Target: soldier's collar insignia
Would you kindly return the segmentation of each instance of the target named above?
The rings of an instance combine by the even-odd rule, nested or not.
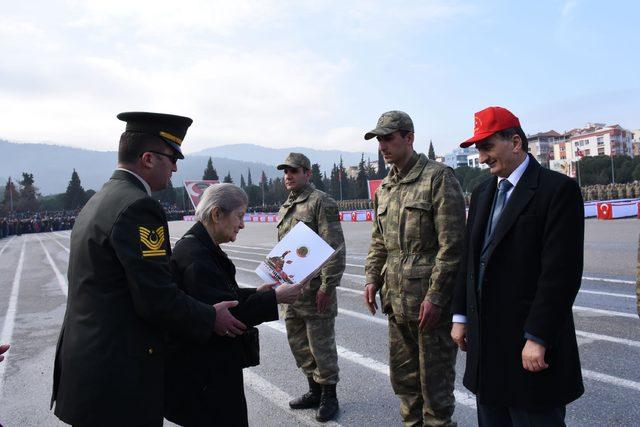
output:
[[[154,229],[141,226],[139,226],[139,232],[142,256],[144,257],[163,256],[167,255],[167,250],[163,247],[165,242],[165,235],[164,226],[161,226]]]

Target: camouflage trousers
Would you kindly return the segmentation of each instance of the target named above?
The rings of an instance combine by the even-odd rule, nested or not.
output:
[[[335,317],[322,317],[318,318],[300,317],[285,318],[288,342],[297,365],[307,377],[312,377],[318,383],[324,385],[333,385],[339,381],[338,359],[335,338]]]
[[[457,347],[450,337],[451,323],[447,322],[431,331],[419,332],[418,322],[398,322],[392,314],[389,320],[390,380],[394,391],[401,401],[400,410],[404,426],[453,426],[457,425],[451,419],[455,406],[454,387]]]

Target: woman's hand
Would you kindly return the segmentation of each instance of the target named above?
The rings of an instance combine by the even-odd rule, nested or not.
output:
[[[302,284],[282,284],[275,289],[276,299],[278,303],[290,304],[296,301],[302,289]]]
[[[265,284],[262,285],[257,288],[257,292],[263,292],[271,290],[280,283],[278,282],[273,282],[275,283]]]

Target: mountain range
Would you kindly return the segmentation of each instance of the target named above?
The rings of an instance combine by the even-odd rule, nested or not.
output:
[[[33,173],[36,186],[42,195],[57,194],[65,191],[74,168],[77,171],[85,190],[92,189],[97,191],[110,176],[116,166],[117,153],[112,151],[96,151],[66,146],[38,143],[16,143],[0,139],[0,185],[4,186],[10,176],[17,183],[22,177],[23,172]],[[275,168],[291,150],[307,154],[313,163],[319,163],[323,171],[330,171],[334,163],[338,163],[341,155],[346,166],[355,165],[360,161],[361,153],[334,150],[326,151],[300,147],[281,149],[270,148],[252,144],[234,144],[211,148],[188,154],[185,159],[178,162],[178,171],[173,175],[172,182],[175,187],[181,186],[183,180],[200,179],[210,156],[221,181],[229,171],[235,183],[239,184],[241,173],[247,180],[247,171],[251,169],[252,181],[258,183],[263,170],[268,178],[280,177],[282,173]],[[365,161],[369,156],[373,162],[377,159],[377,154],[365,153]]]

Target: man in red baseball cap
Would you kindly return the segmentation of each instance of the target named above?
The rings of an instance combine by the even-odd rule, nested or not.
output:
[[[492,177],[476,187],[471,197],[464,250],[452,306],[453,322],[451,336],[461,350],[468,352],[463,384],[477,396],[478,420],[480,426],[564,426],[565,406],[583,394],[584,390],[572,314],[572,305],[580,286],[583,266],[584,212],[581,191],[573,179],[542,167],[527,151],[527,139],[516,116],[506,109],[499,107],[489,107],[476,113],[473,137],[461,143],[460,147],[477,146],[480,162],[489,166]]]

